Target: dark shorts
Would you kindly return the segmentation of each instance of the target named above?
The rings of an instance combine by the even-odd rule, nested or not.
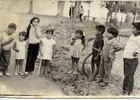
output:
[[[101,56],[99,56],[97,61],[94,61],[94,60],[97,55],[98,54],[93,54],[92,57],[91,62],[95,64],[100,64],[101,58]]]
[[[74,62],[78,62],[80,58],[71,57],[72,61]]]
[[[9,49],[8,51],[2,50],[0,54],[0,70],[6,71],[7,70],[10,63],[11,51]]]

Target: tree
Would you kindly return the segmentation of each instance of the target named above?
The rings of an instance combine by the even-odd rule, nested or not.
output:
[[[79,18],[79,12],[81,5],[82,1],[75,1],[74,7],[75,9],[74,14],[74,18]]]
[[[129,16],[130,18],[129,14],[130,12],[133,13],[134,17],[133,18],[133,23],[135,21],[136,17],[136,15],[139,10],[138,5],[139,7],[139,2],[135,1],[126,1],[124,2],[123,0],[121,7],[120,6],[121,12],[127,13],[126,14],[126,22],[129,22],[130,20]]]
[[[29,11],[28,13],[31,14],[33,14],[33,0],[30,0]]]
[[[110,22],[110,21],[112,18],[112,14],[114,7],[114,1],[102,1],[101,3],[101,7],[104,7],[108,9],[107,17],[106,22]]]
[[[63,17],[63,8],[64,10],[65,1],[58,1],[57,6],[57,17]]]

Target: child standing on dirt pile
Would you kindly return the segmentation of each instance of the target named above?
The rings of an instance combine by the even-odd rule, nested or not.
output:
[[[45,37],[41,39],[40,43],[41,49],[40,51],[41,53],[40,52],[42,60],[40,71],[40,75],[38,76],[43,77],[43,75],[44,77],[46,70],[48,74],[50,71],[50,65],[49,67],[50,59],[51,61],[53,57],[54,58],[56,50],[56,41],[53,39],[52,38],[54,30],[50,29],[47,29],[46,32],[46,36]]]
[[[117,52],[121,50],[121,46],[120,48],[119,43],[117,39],[118,34],[118,30],[116,28],[112,27],[110,27],[109,29],[108,27],[107,34],[107,39],[109,40],[105,41],[105,42],[102,52],[101,62],[99,72],[99,76],[100,76],[99,80],[95,81],[98,83],[100,83],[100,86],[105,87],[103,86],[108,86],[109,84],[112,67],[112,64],[115,59],[115,52]]]
[[[92,76],[90,77],[89,81],[95,81],[96,79],[97,74],[98,76],[100,64],[101,58],[100,52],[101,54],[101,52],[94,49],[95,48],[101,50],[103,49],[104,43],[103,34],[105,31],[105,27],[102,25],[97,25],[96,28],[96,32],[95,33],[96,37],[92,47],[93,47],[92,50],[93,53],[91,61],[92,72]],[[88,42],[94,39],[95,38],[90,38],[89,37]],[[95,71],[95,67],[96,65],[96,69]]]
[[[41,30],[39,26],[38,25],[40,21],[41,20],[37,17],[33,17],[30,21],[30,25],[29,23],[27,30],[27,34],[26,38],[27,38],[28,49],[27,58],[25,72],[22,78],[26,78],[29,74],[31,75],[34,73],[32,73],[34,70],[35,65],[35,61],[36,61],[39,49],[39,45],[41,34]]]
[[[12,44],[15,36],[14,32],[15,33],[17,27],[16,24],[12,23],[10,24],[9,25],[6,32],[3,33],[1,39],[1,43],[2,49],[1,47],[0,61],[0,76],[3,76],[3,74],[7,76],[11,76],[10,75],[8,72],[8,67],[10,63],[11,51]]]
[[[16,56],[15,61],[15,75],[19,75],[17,74],[23,75],[22,70],[24,60],[26,57],[26,49],[27,45],[26,44],[26,39],[25,41],[26,37],[26,32],[22,31],[24,32],[20,32],[19,34],[19,38],[18,39],[14,44],[13,49],[16,53],[16,54],[15,58]]]
[[[124,74],[123,89],[122,94],[126,94],[130,95],[133,91],[134,81],[134,74],[138,65],[138,55],[136,54],[140,53],[140,22],[136,22],[138,23],[132,23],[133,27],[132,26],[132,31],[133,35],[131,35],[127,42],[125,47],[124,50],[123,54],[124,68]]]
[[[81,30],[76,30],[75,32],[75,36],[72,40],[71,45],[72,46],[71,55],[72,62],[71,67],[71,71],[67,73],[71,73],[76,74],[76,73],[78,69],[80,56],[81,56],[81,50],[82,52],[85,48],[85,35],[83,31]]]

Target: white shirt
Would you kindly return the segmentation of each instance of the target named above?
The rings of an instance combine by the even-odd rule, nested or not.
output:
[[[15,36],[14,32],[12,35],[9,35],[7,32],[3,32],[5,33],[2,33],[2,39],[3,37],[2,42],[6,42],[7,41],[11,38],[15,39],[14,38]],[[3,50],[11,50],[12,44],[13,46],[13,40],[12,42],[8,44],[3,46],[3,48],[2,46]]]
[[[123,58],[127,58],[130,59],[137,58],[137,55],[135,58],[133,55],[134,52],[139,52],[140,54],[140,35],[138,36],[131,35],[126,44],[123,54]]]
[[[29,43],[34,44],[41,42],[40,41],[40,39],[38,39],[35,33],[35,29],[31,24],[31,27],[29,35]],[[38,26],[36,30],[37,34],[39,34],[41,37],[41,30]]]
[[[84,9],[82,8],[80,8],[80,14],[83,14],[84,13]]]

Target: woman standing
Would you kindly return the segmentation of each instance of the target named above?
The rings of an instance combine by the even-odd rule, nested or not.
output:
[[[32,75],[33,70],[34,72],[35,61],[36,61],[39,49],[39,45],[41,34],[41,30],[38,26],[38,25],[40,21],[41,20],[37,17],[33,17],[30,21],[30,23],[27,29],[27,33],[28,45],[28,49],[27,58],[25,72],[23,76],[23,78],[25,78],[29,75],[27,74],[31,74]]]

